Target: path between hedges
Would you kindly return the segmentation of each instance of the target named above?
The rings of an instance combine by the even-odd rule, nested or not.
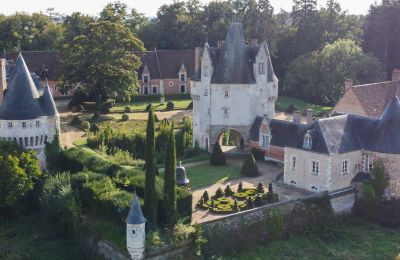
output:
[[[74,142],[86,136],[86,133],[80,129],[70,125],[70,123],[72,119],[75,115],[80,115],[80,113],[65,112],[61,112],[63,113],[60,113],[60,121],[61,135],[60,133],[61,140],[61,144],[63,147],[65,146],[69,148],[74,146]]]
[[[253,187],[255,188],[258,182],[262,181],[266,189],[268,188],[268,183],[275,181],[276,178],[281,170],[280,168],[271,165],[264,162],[257,162],[257,165],[262,176],[256,177],[245,177],[233,180],[229,180],[225,182],[212,185],[205,188],[201,188],[193,190],[193,210],[192,219],[193,223],[200,223],[205,222],[224,217],[224,215],[214,214],[206,210],[196,208],[195,206],[198,201],[206,189],[210,196],[215,194],[216,191],[220,186],[223,190],[228,184],[236,192],[239,182],[242,182],[244,188],[249,188]],[[297,190],[293,190],[288,187],[284,187],[278,186],[273,183],[274,192],[278,194],[281,201],[289,200],[295,198],[304,196],[307,193]],[[229,164],[242,165],[244,159],[238,158],[227,159]]]

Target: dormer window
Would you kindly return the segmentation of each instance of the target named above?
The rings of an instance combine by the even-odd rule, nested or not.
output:
[[[181,82],[185,82],[186,80],[186,74],[185,73],[181,73],[180,76],[180,80]]]
[[[259,74],[265,74],[264,62],[259,62],[258,65]]]
[[[144,74],[143,79],[144,84],[148,84],[149,82],[149,75],[145,75]]]
[[[311,149],[312,147],[312,139],[311,135],[309,131],[308,130],[304,137],[303,144],[303,148],[306,149]]]
[[[262,147],[266,148],[269,147],[270,141],[270,136],[267,134],[262,134],[261,138],[262,137],[261,143]]]

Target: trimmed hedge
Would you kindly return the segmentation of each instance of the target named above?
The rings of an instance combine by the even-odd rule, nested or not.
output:
[[[173,110],[175,106],[173,102],[172,101],[168,101],[166,107],[167,110]]]
[[[251,153],[247,155],[245,160],[242,166],[241,170],[241,174],[245,176],[251,177],[255,177],[259,176],[259,173],[258,168],[255,161],[254,157]]]
[[[129,119],[129,118],[128,114],[123,114],[121,118],[122,121],[128,121]]]
[[[183,218],[187,217],[191,218],[192,212],[192,193],[184,188],[180,187],[177,187],[176,189],[177,195],[176,197],[177,203],[178,218]]]
[[[214,146],[213,151],[210,158],[210,164],[212,165],[216,165],[216,166],[220,165],[224,165],[226,164],[226,160],[225,155],[222,150],[220,146],[219,142],[216,142]]]

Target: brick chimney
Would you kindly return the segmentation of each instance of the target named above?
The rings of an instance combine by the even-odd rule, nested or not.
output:
[[[4,91],[7,87],[6,70],[6,60],[4,59],[0,59],[0,104],[2,103],[4,96]]]
[[[306,117],[307,125],[311,125],[313,122],[313,110],[311,109],[306,109]]]
[[[195,47],[195,53],[194,51],[195,59],[195,72],[196,72],[200,69],[201,61],[201,47]]]
[[[293,114],[293,122],[297,123],[301,123],[301,112],[299,111],[295,111]]]
[[[250,42],[251,46],[259,45],[258,44],[258,39],[251,39],[251,44]]]
[[[345,79],[345,85],[344,90],[345,92],[351,88],[353,87],[353,80],[351,79]]]
[[[400,69],[394,69],[392,73],[392,81],[400,81]]]

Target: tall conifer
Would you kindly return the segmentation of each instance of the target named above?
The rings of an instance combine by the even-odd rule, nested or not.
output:
[[[176,166],[176,154],[174,129],[173,125],[172,123],[171,131],[169,137],[166,151],[165,164],[164,187],[164,198],[165,204],[164,202],[165,207],[166,223],[169,227],[173,227],[176,222],[176,213],[177,209],[176,200],[176,176],[175,172]]]

